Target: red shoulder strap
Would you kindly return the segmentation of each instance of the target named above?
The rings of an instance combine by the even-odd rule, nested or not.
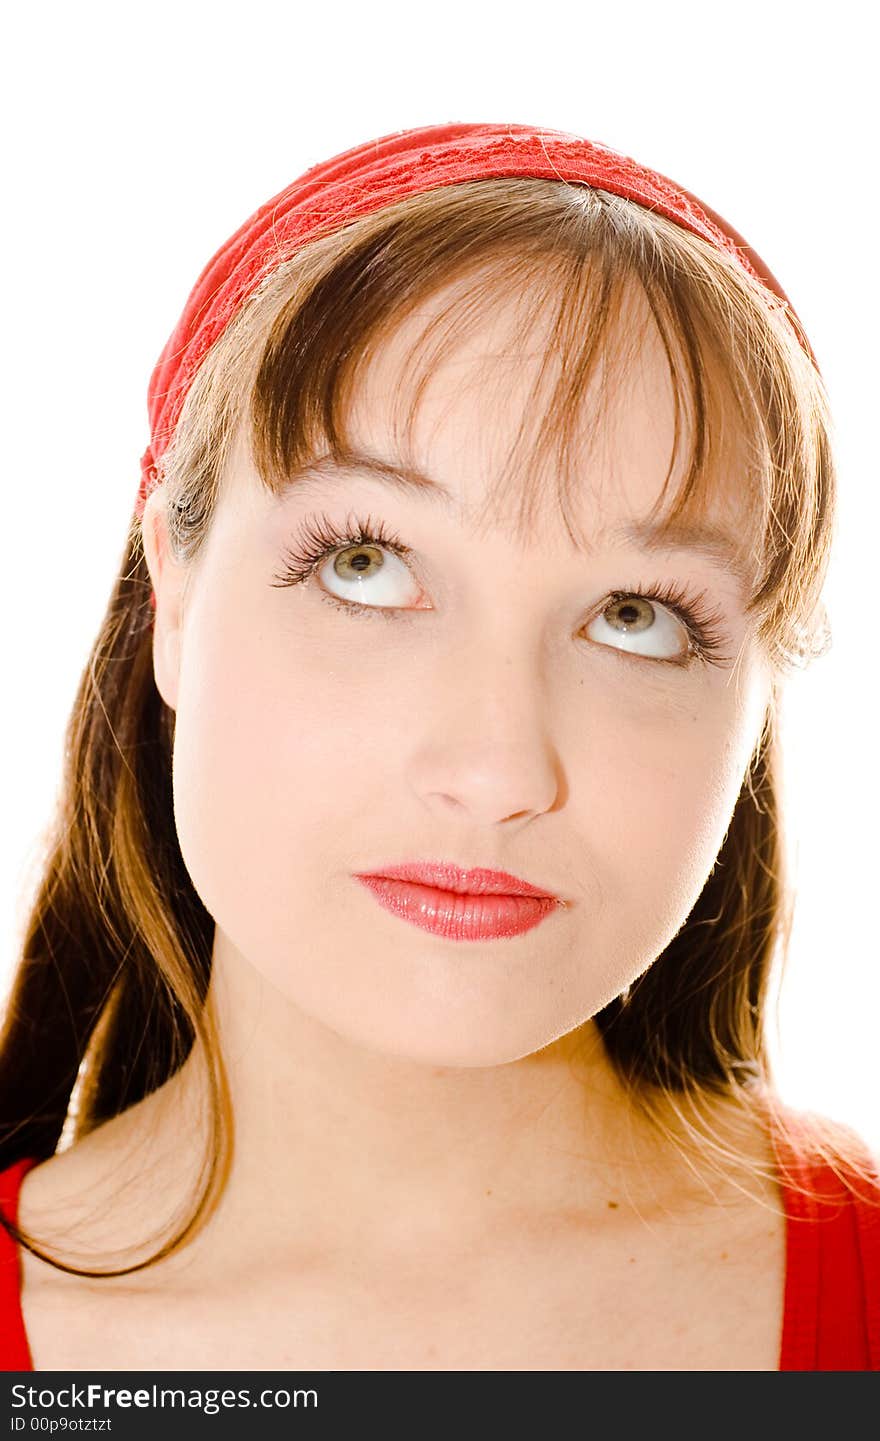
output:
[[[787,1141],[777,1138],[777,1147],[783,1151],[788,1175],[782,1182],[787,1219],[787,1257],[782,1346],[779,1369],[835,1371],[880,1370],[880,1178],[876,1158],[862,1144],[862,1160],[872,1179],[867,1181],[853,1174],[844,1181],[827,1162],[799,1145],[796,1135]],[[844,1128],[850,1145],[853,1138],[849,1128]],[[799,1187],[803,1186],[812,1194],[802,1195]]]
[[[21,1306],[21,1267],[19,1249],[4,1227],[0,1224],[0,1371],[30,1371],[34,1369],[24,1325]],[[15,1224],[17,1220],[19,1195],[23,1178],[31,1168],[37,1164],[38,1158],[22,1158],[0,1173],[0,1212]]]

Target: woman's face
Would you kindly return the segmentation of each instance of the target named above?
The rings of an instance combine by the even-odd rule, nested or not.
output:
[[[600,442],[582,454],[576,546],[555,502],[548,499],[530,536],[516,536],[502,516],[486,523],[480,503],[513,444],[542,355],[534,337],[521,349],[517,315],[506,300],[471,330],[432,376],[416,415],[411,452],[401,456],[394,421],[411,399],[408,350],[443,296],[400,327],[363,372],[349,425],[352,445],[374,457],[416,465],[450,494],[385,482],[365,468],[314,471],[276,498],[263,486],[242,443],[227,471],[210,535],[181,591],[182,570],[161,561],[147,520],[161,511],[161,492],[149,502],[144,538],[158,600],[154,665],[159,690],[175,711],[174,802],[180,846],[194,885],[217,924],[217,963],[253,968],[285,1002],[366,1048],[438,1065],[488,1066],[530,1055],[588,1020],[648,967],[684,923],[715,862],[762,722],[771,680],[746,624],[744,583],[719,555],[692,546],[660,551],[621,531],[643,520],[661,490],[673,444],[673,395],[659,338],[651,325],[623,384],[615,387]],[[420,859],[508,871],[565,901],[518,935],[455,939],[428,931],[383,906],[356,875]],[[286,551],[303,552],[307,529],[345,528],[350,520],[382,529],[409,551],[356,547],[323,560],[306,583],[281,585]],[[637,598],[669,587],[714,617],[715,656],[686,660],[687,626],[672,605]],[[741,545],[748,526],[733,501],[710,518]]]

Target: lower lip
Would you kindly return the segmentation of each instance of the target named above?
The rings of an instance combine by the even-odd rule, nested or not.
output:
[[[372,875],[356,876],[372,893],[379,904],[399,917],[424,930],[447,939],[460,941],[508,938],[522,934],[536,927],[558,907],[555,899],[507,895],[482,895],[454,893],[444,889]]]

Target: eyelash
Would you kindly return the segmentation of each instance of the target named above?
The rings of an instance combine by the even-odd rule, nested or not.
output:
[[[297,545],[288,547],[283,556],[284,569],[274,580],[275,586],[286,587],[306,583],[328,556],[339,550],[361,545],[381,546],[404,560],[413,552],[380,519],[351,517],[341,529],[325,513],[306,519],[301,529]],[[724,665],[733,658],[721,653],[725,642],[723,613],[707,604],[705,591],[694,593],[673,581],[648,588],[617,589],[609,594],[606,606],[631,598],[639,598],[664,606],[682,622],[689,635],[688,652],[683,659],[672,661],[637,655],[623,650],[621,654],[635,660],[648,660],[685,667],[696,660],[705,664]],[[321,599],[350,615],[380,616],[389,621],[397,618],[398,610],[393,607],[370,606],[343,600],[322,589]]]

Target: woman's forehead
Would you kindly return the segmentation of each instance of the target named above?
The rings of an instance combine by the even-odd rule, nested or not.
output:
[[[564,523],[586,545],[599,520],[610,527],[634,521],[663,518],[683,479],[691,421],[678,398],[663,339],[640,288],[632,287],[584,386],[566,396],[568,346],[557,344],[550,306],[531,312],[510,292],[500,291],[491,304],[467,315],[467,294],[434,296],[390,331],[353,372],[345,404],[345,437],[348,450],[433,481],[473,523],[516,528],[529,536],[542,524]],[[729,520],[742,539],[748,511],[740,433],[720,385],[710,425],[712,471],[679,518],[694,525]],[[563,396],[569,422],[563,442],[545,434],[546,417]]]

